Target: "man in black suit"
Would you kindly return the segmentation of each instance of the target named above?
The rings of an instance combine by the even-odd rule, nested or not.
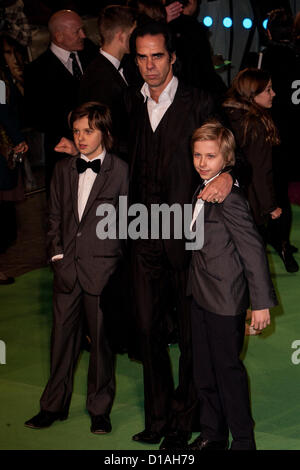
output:
[[[88,375],[87,408],[92,420],[91,432],[98,434],[111,432],[110,414],[115,392],[114,359],[107,331],[105,314],[102,304],[102,295],[122,256],[122,245],[118,237],[105,239],[105,234],[99,233],[99,225],[104,218],[99,213],[100,206],[109,204],[114,211],[118,212],[119,196],[126,196],[128,189],[128,171],[127,164],[109,152],[112,146],[110,113],[106,106],[96,102],[90,102],[78,107],[71,115],[70,120],[77,149],[81,154],[80,158],[67,158],[57,163],[52,179],[49,206],[49,228],[47,236],[48,251],[54,273],[53,296],[53,325],[51,341],[51,371],[49,380],[40,401],[41,411],[24,424],[30,428],[39,429],[51,426],[54,421],[67,419],[73,387],[73,378],[80,351],[84,317],[88,327],[91,344]]]
[[[78,14],[70,10],[60,10],[52,15],[48,24],[51,42],[49,48],[40,56],[25,67],[24,77],[25,101],[28,124],[39,131],[45,134],[45,169],[46,187],[49,191],[51,177],[55,164],[64,156],[53,151],[55,146],[63,135],[71,136],[67,123],[67,117],[69,113],[77,104],[78,93],[80,78],[86,67],[96,55],[97,49],[95,45],[87,40],[83,28],[83,22]]]
[[[112,116],[114,140],[115,151],[126,159],[126,150],[127,130],[123,96],[124,91],[127,87],[127,82],[121,67],[121,62],[125,54],[129,53],[129,39],[132,32],[135,27],[135,16],[134,12],[131,8],[123,6],[113,5],[103,9],[98,18],[98,25],[101,42],[101,48],[97,57],[87,68],[84,74],[80,85],[79,96],[80,103],[92,100],[96,100],[109,106]]]
[[[144,381],[145,430],[133,436],[133,440],[148,443],[159,443],[164,435],[161,449],[182,449],[187,443],[193,424],[197,402],[193,384],[190,320],[190,305],[186,295],[187,270],[190,256],[185,250],[185,240],[174,239],[175,224],[171,229],[170,240],[135,240],[132,244],[132,259],[136,333],[139,344],[139,353],[143,363]],[[131,202],[144,204],[149,210],[153,204],[166,203],[169,207],[173,204],[188,205],[197,186],[190,151],[190,138],[194,129],[215,113],[214,104],[209,94],[200,90],[186,87],[174,76],[172,67],[176,59],[174,45],[167,25],[157,22],[143,25],[135,31],[136,59],[139,70],[145,82],[141,90],[127,90],[126,103],[130,118],[129,151],[131,166],[131,177],[130,186]],[[176,310],[179,334],[180,359],[179,364],[179,384],[175,392],[170,361],[166,344],[166,315],[169,306],[164,303],[171,286]],[[227,174],[222,174],[204,189],[202,196],[207,201],[217,198],[220,203],[231,189],[233,179]]]

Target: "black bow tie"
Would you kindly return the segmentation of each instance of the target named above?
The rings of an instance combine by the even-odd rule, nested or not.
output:
[[[101,165],[101,160],[99,159],[92,161],[90,161],[88,162],[81,158],[78,158],[76,161],[76,165],[78,173],[80,174],[86,171],[86,169],[91,168],[95,173],[99,173]]]

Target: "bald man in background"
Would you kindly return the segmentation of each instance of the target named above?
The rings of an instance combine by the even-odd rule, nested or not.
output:
[[[66,156],[53,151],[54,147],[59,141],[61,137],[67,135],[71,137],[67,121],[68,114],[77,104],[77,98],[81,77],[88,64],[97,56],[98,47],[86,38],[81,17],[72,10],[61,10],[54,13],[50,18],[48,25],[50,37],[50,44],[47,50],[36,59],[25,67],[24,79],[26,115],[28,119],[27,125],[45,134],[45,177],[46,189],[48,193],[51,178],[56,162]]]

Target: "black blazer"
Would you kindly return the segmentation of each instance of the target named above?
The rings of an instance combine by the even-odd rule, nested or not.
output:
[[[49,48],[34,61],[25,66],[24,77],[25,82],[24,85],[25,102],[28,124],[41,132],[48,132],[58,137],[69,136],[69,131],[67,119],[69,112],[78,104],[78,97],[79,83]],[[95,46],[93,45],[86,48],[78,53],[83,71],[96,55]]]
[[[128,194],[128,169],[127,164],[114,155],[107,153],[99,173],[96,178],[80,222],[78,216],[78,173],[76,167],[76,158],[72,157],[61,161],[56,165],[51,184],[51,190],[49,204],[49,229],[47,235],[48,250],[50,259],[55,255],[62,253],[65,258],[52,263],[54,271],[54,290],[61,292],[71,292],[77,279],[85,292],[99,296],[115,269],[122,255],[122,245],[119,239],[108,239],[100,240],[96,234],[97,225],[103,217],[95,215],[99,204],[113,204],[118,214],[119,196]]]
[[[168,119],[163,138],[161,142],[159,157],[160,161],[160,178],[164,193],[160,195],[161,202],[170,205],[177,203],[182,206],[190,203],[198,182],[198,177],[193,165],[190,143],[190,139],[194,130],[215,114],[215,107],[212,97],[207,92],[184,86],[180,81],[174,100],[163,119]],[[137,183],[138,176],[135,171],[135,167],[138,157],[138,143],[142,130],[142,124],[147,108],[147,104],[139,90],[128,89],[125,98],[130,127],[129,134],[129,147],[131,187],[134,193],[134,187]],[[167,255],[174,268],[181,269],[187,265],[190,256],[185,250],[185,239],[180,240],[172,239],[171,233],[171,239],[163,241]]]
[[[240,189],[235,186],[222,204],[204,203],[204,244],[201,250],[192,251],[192,259],[190,267],[187,294],[193,296],[197,303],[206,310],[222,315],[238,315],[247,309],[251,298],[252,309],[261,309],[273,307],[277,304],[276,295],[270,277],[269,269],[264,246],[262,240],[255,227],[247,201],[242,194]],[[199,190],[197,190],[194,197],[194,203]]]
[[[87,68],[81,82],[79,92],[79,102],[83,103],[87,101],[98,101],[107,105],[110,109],[112,117],[114,141],[114,148],[119,152],[125,152],[127,148],[127,122],[123,96],[124,91],[128,86],[118,71],[110,61],[106,57],[99,53],[97,57]]]

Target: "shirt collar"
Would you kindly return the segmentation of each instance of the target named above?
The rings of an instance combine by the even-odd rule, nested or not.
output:
[[[203,180],[203,184],[206,185],[216,178],[220,175],[221,171],[220,172],[216,174],[216,175],[211,178],[207,180]]]
[[[161,94],[159,97],[159,103],[163,101],[167,101],[173,102],[177,89],[178,85],[178,81],[177,77],[173,76],[173,77]],[[145,82],[140,90],[144,98],[144,102],[148,99],[152,100],[150,93],[149,85]]]
[[[105,51],[104,52],[102,48],[100,48],[100,53],[108,59],[117,70],[119,69],[120,63],[119,59],[118,59]]]
[[[50,48],[51,50],[59,59],[65,63],[67,63],[68,60],[71,52],[74,52],[77,57],[77,51],[68,51],[58,46],[52,42],[51,41]]]
[[[101,163],[102,165],[106,154],[106,150],[104,148],[103,152],[91,160],[86,157],[85,155],[81,154],[80,157],[81,158],[86,161],[93,161],[99,159],[101,160]]]

